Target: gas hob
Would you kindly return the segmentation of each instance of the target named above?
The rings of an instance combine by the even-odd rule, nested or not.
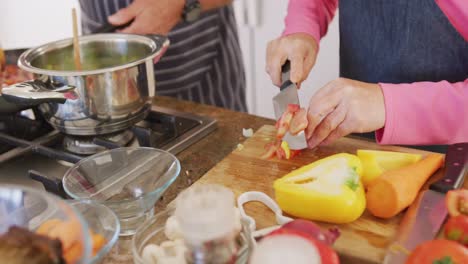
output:
[[[60,133],[41,120],[36,120],[21,115],[0,117],[0,183],[19,184],[36,188],[43,188],[42,183],[30,178],[39,176],[48,178],[53,182],[61,179],[71,165],[94,152],[98,152],[108,149],[124,146],[136,147],[141,146],[158,148],[176,154],[198,141],[216,128],[216,121],[210,118],[177,111],[161,107],[153,106],[151,111],[145,119],[120,135],[108,137],[71,137]]]

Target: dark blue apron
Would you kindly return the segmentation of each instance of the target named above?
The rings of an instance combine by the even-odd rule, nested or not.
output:
[[[408,83],[422,81],[431,81],[435,82],[445,80],[452,82],[464,81],[468,76],[468,44],[452,25],[437,5],[434,0],[339,0],[340,46],[340,75],[347,78],[374,83],[380,82],[389,83]],[[445,152],[446,146],[415,146],[415,147],[434,151]],[[366,133],[365,137],[374,137],[374,133]]]

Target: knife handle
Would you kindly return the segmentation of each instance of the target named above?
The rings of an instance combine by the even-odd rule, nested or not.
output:
[[[434,183],[430,185],[430,189],[438,192],[445,193],[451,190],[460,188],[464,182],[466,172],[468,165],[468,142],[454,144],[449,146],[445,158],[445,173],[443,178]]]
[[[281,69],[281,80],[282,84],[280,87],[280,91],[291,85],[292,83],[290,80],[290,72],[291,68],[290,61],[288,60],[286,60]]]

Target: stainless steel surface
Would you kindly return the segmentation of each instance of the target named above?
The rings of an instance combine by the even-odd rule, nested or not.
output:
[[[51,86],[45,82],[38,80],[34,81],[28,81],[20,83],[14,84],[6,88],[2,93],[2,97],[3,97],[13,103],[23,104],[28,104],[28,102],[32,101],[40,103],[51,102],[61,103],[65,103],[67,99],[72,99],[76,97],[76,95],[74,92],[75,88],[74,86],[58,84],[54,85],[56,89],[52,90],[48,87]]]
[[[437,234],[444,221],[447,214],[447,210],[445,206],[445,194],[430,190],[425,191],[420,193],[417,199],[411,207],[407,211],[399,227],[398,235],[394,242],[408,250],[411,251],[419,244],[427,240],[433,239]],[[389,250],[384,260],[384,264],[397,264],[404,263],[407,257],[405,253],[395,250]]]
[[[57,129],[66,134],[75,135],[98,135],[111,133],[128,128],[144,118],[150,109],[151,101],[155,94],[154,63],[163,55],[169,44],[167,38],[160,36],[144,36],[124,34],[97,34],[80,37],[80,45],[83,55],[82,59],[83,71],[74,70],[72,46],[72,39],[67,39],[54,42],[26,51],[19,58],[18,65],[23,69],[35,74],[35,79],[47,85],[49,93],[67,85],[75,87],[74,92],[76,96],[68,99],[62,104],[54,102],[42,103],[39,108],[46,120]],[[25,101],[29,97],[16,93],[16,88],[12,87],[2,90],[11,97],[15,95]]]
[[[65,136],[63,140],[63,145],[65,150],[73,153],[85,155],[90,155],[106,150],[106,147],[93,143],[94,137]],[[115,133],[117,134],[101,135],[104,139],[116,144],[120,146],[125,146],[129,144],[134,138],[133,133],[129,130],[123,130],[125,131]]]
[[[0,164],[0,183],[7,183],[18,184],[26,186],[30,186],[35,188],[44,189],[41,183],[30,179],[28,175],[28,170],[35,170],[51,178],[56,178],[61,179],[65,173],[73,164],[55,160],[38,154],[25,153],[24,155],[7,161]],[[158,112],[170,115],[184,117],[195,121],[199,125],[191,129],[187,132],[171,140],[160,148],[168,151],[175,155],[189,146],[216,129],[216,121],[210,118],[198,116],[187,113],[183,113],[165,108],[153,106],[152,110]],[[138,140],[133,140],[130,146],[139,146]],[[24,148],[16,148],[21,152]]]
[[[195,127],[190,130],[190,133],[185,133],[178,137],[174,140],[163,146],[162,149],[166,150],[174,154],[178,153],[190,145],[204,137],[216,129],[216,125],[217,121],[208,117],[202,116],[196,116],[192,114],[180,112],[165,108],[154,106],[151,109],[158,112],[162,112],[169,115],[178,116],[194,120],[196,120],[200,125]]]
[[[429,189],[422,191],[414,202],[408,209],[399,227],[397,235],[394,242],[408,250],[411,251],[419,244],[425,241],[433,239],[439,231],[447,215],[447,211],[445,203],[445,195],[448,191],[460,188],[464,182],[465,172],[468,166],[468,143],[459,143],[448,146],[445,158],[444,175],[436,181],[430,184]],[[384,259],[384,263],[391,264],[404,263],[407,256],[406,254],[393,250],[391,245]]]
[[[287,109],[289,104],[295,104],[300,105],[300,102],[298,96],[297,86],[289,80],[290,73],[289,69],[285,70],[283,66],[282,79],[283,84],[280,91],[273,99],[273,104],[276,120],[278,120]],[[295,150],[308,148],[306,137],[304,132],[299,133],[299,134],[294,136],[287,132],[283,139],[283,140],[287,142],[290,148]]]

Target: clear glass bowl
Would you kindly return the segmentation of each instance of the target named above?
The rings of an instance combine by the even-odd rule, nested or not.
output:
[[[120,233],[120,223],[115,213],[107,207],[101,204],[91,201],[81,201],[73,200],[68,203],[78,210],[86,221],[90,230],[95,234],[99,234],[105,239],[105,243],[91,258],[90,263],[94,264],[101,263],[103,259],[109,252],[117,241]],[[94,242],[92,239],[90,243],[94,246]]]
[[[91,255],[91,243],[87,223],[83,218],[79,212],[60,198],[48,193],[23,186],[4,184],[0,186],[0,234],[7,232],[11,226],[16,226],[23,227],[31,231],[36,231],[43,224],[49,220],[57,219],[71,225],[74,229],[73,235],[76,235],[74,242],[81,243],[82,251],[79,255],[76,263],[88,263]]]
[[[165,210],[153,216],[146,221],[137,229],[135,234],[132,239],[132,251],[133,259],[135,264],[151,264],[143,262],[143,251],[146,246],[152,244],[159,245],[163,242],[169,240],[164,231],[167,219],[175,212],[172,210]],[[234,262],[237,264],[243,264],[248,263],[248,259],[254,246],[254,242],[246,222],[242,222],[242,230],[238,239],[239,247],[236,261]]]
[[[133,235],[137,227],[149,217],[154,214],[154,205],[168,187],[173,183],[180,173],[180,163],[176,157],[169,152],[153,148],[137,147],[139,148],[118,148],[98,153],[80,161],[67,171],[63,179],[64,189],[70,197],[80,200],[93,200],[110,208],[119,218],[121,230],[120,235]]]

